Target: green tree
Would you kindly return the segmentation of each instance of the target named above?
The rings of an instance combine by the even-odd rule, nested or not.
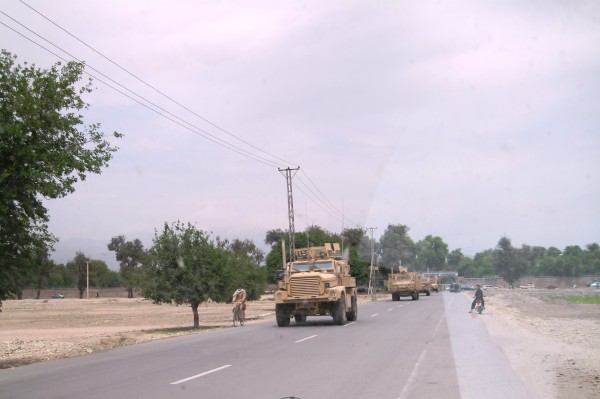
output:
[[[139,278],[138,267],[142,264],[146,254],[142,242],[138,239],[131,241],[126,241],[125,236],[120,235],[112,238],[107,246],[108,250],[116,252],[115,253],[116,260],[120,262],[120,268],[121,280],[127,289],[129,298],[133,298],[133,289],[139,286]]]
[[[446,258],[448,255],[448,246],[441,237],[429,235],[416,244],[417,262],[417,270],[422,271],[428,270],[432,271],[437,270],[445,270]]]
[[[79,293],[79,298],[82,299],[87,285],[87,272],[89,259],[81,252],[77,252],[73,260],[73,261],[67,263],[66,268],[68,269],[71,276],[75,276],[74,280],[76,281],[77,286]]]
[[[63,66],[59,63],[47,70],[38,69],[33,65],[17,65],[15,56],[3,50],[0,56],[0,254],[0,302],[20,290],[19,285],[31,264],[26,261],[34,251],[48,251],[54,240],[48,230],[47,224],[49,217],[42,200],[60,198],[74,191],[76,182],[85,179],[89,173],[100,173],[102,168],[106,167],[116,149],[105,138],[98,124],[85,125],[81,114],[88,106],[81,96],[92,91],[91,82],[78,86],[84,67],[82,63],[70,62]],[[115,132],[114,137],[121,136]]]
[[[209,298],[223,300],[226,296],[227,284],[223,277],[229,258],[224,245],[212,243],[208,235],[189,223],[186,225],[180,222],[176,222],[170,225],[165,224],[161,234],[155,233],[152,247],[149,252],[149,261],[142,266],[145,273],[142,286],[143,297],[150,299],[157,304],[163,303],[190,304],[194,319],[194,328],[199,328],[198,306]]]
[[[526,258],[521,254],[519,250],[513,247],[511,241],[507,236],[502,236],[499,241],[494,252],[494,267],[499,275],[508,283],[512,286],[519,278],[525,274],[528,268],[528,264]]]
[[[398,224],[395,225],[389,224],[379,240],[379,248],[378,253],[381,258],[381,266],[391,270],[393,268],[397,268],[400,264],[405,265],[414,265],[415,261],[415,246],[413,241],[408,234],[409,230],[409,226]]]
[[[215,292],[211,298],[218,301],[229,303],[232,299],[232,293],[240,286],[244,287],[247,293],[247,299],[252,300],[259,299],[265,288],[266,284],[266,269],[259,266],[264,258],[264,253],[254,245],[253,241],[247,240],[242,241],[238,239],[234,239],[231,244],[221,247],[227,251],[227,258],[222,279],[224,289]]]
[[[495,254],[493,250],[489,249],[478,253],[474,256],[473,261],[472,267],[473,273],[470,277],[483,277],[488,276],[497,275],[497,271],[494,267],[494,262]],[[469,276],[466,273],[465,276]]]

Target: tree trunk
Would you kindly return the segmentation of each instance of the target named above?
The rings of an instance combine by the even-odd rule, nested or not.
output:
[[[195,302],[193,302],[192,301],[191,306],[193,312],[194,322],[194,327],[195,329],[199,329],[199,315],[198,311],[199,303]]]
[[[132,298],[134,297],[133,294],[133,288],[128,288],[128,298]]]

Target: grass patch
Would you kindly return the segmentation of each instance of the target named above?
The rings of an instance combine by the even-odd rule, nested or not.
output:
[[[600,295],[584,295],[580,296],[550,296],[551,299],[565,300],[571,303],[576,304],[600,304]]]

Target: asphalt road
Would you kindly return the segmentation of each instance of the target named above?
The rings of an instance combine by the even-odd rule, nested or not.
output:
[[[330,317],[309,317],[306,323],[279,329],[274,320],[225,330],[168,339],[96,353],[81,357],[47,362],[0,371],[0,399],[39,398],[196,398],[280,398],[295,396],[304,399],[330,398],[470,398],[530,398],[500,348],[489,335],[481,319],[484,315],[467,314],[471,302],[462,294],[440,293],[414,301],[407,299],[395,303],[389,299],[360,304],[358,321],[341,326],[334,325]]]

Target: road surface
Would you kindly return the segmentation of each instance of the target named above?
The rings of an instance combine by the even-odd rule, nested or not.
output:
[[[195,398],[283,398],[291,395],[302,399],[341,398],[507,398],[517,399],[530,397],[520,379],[515,375],[502,351],[489,335],[482,320],[486,315],[469,314],[470,300],[464,295],[445,292],[422,297],[417,301],[406,299],[394,303],[390,298],[361,304],[357,321],[341,326],[333,325],[331,317],[309,317],[307,322],[284,328],[277,327],[274,319],[241,327],[156,341],[92,354],[75,358],[52,361],[0,371],[0,399],[66,398]]]

